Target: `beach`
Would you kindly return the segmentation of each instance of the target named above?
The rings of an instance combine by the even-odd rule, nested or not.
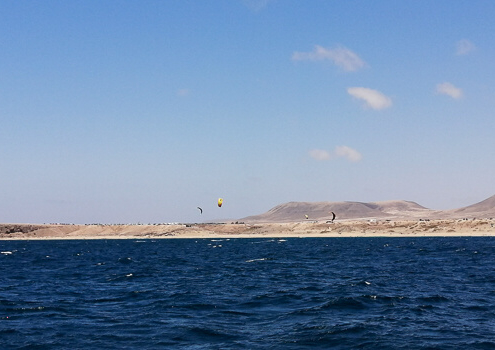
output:
[[[0,240],[101,239],[148,239],[181,238],[201,239],[206,238],[246,238],[269,237],[376,237],[465,236],[495,236],[495,219],[454,219],[432,220],[344,220],[331,223],[323,221],[309,221],[282,223],[200,223],[194,224],[114,225],[98,224],[84,225],[62,224],[0,224]]]

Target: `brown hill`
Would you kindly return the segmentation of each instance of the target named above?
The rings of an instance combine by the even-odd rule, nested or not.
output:
[[[439,212],[427,208],[422,206],[415,202],[410,201],[398,200],[387,201],[375,202],[379,210],[388,216],[392,216],[395,218],[407,218],[411,217],[418,218],[427,218]]]
[[[291,202],[279,205],[262,214],[248,217],[241,219],[241,221],[248,222],[291,222],[305,220],[307,214],[309,220],[331,220],[333,211],[339,219],[374,218],[387,218],[417,215],[419,216],[429,214],[430,210],[421,206],[417,203],[406,201],[384,201],[382,202],[363,203],[361,202]]]
[[[482,201],[472,205],[462,208],[451,210],[445,211],[445,214],[452,218],[490,218],[495,217],[495,195]]]
[[[429,209],[411,201],[397,200],[365,203],[359,202],[291,202],[278,205],[263,214],[246,217],[239,220],[247,223],[294,222],[306,220],[306,214],[309,220],[330,220],[332,216],[331,211],[336,214],[337,220],[358,219],[408,219],[415,220],[419,219],[472,218],[486,218],[495,217],[495,195],[483,201],[463,208],[442,211]]]

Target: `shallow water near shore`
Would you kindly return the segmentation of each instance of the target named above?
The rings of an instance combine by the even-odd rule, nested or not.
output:
[[[155,349],[160,348],[191,349],[347,349],[351,348],[374,349],[495,349],[495,238],[489,237],[416,238],[329,238],[122,240],[28,241],[0,241],[0,338],[5,349],[66,349],[70,348],[119,349]]]

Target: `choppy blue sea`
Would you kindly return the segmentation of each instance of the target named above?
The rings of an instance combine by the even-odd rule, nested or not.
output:
[[[495,349],[495,238],[342,238],[234,239],[215,240],[209,239],[35,241],[0,241],[0,343],[2,349],[405,349]]]

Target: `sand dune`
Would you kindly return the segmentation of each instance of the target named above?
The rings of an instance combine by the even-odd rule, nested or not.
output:
[[[329,223],[322,221],[306,221],[281,223],[235,224],[204,224],[182,225],[32,225],[8,224],[0,225],[0,240],[35,240],[58,239],[150,239],[173,238],[225,238],[297,237],[404,237],[427,236],[495,236],[495,220],[485,219],[451,219],[419,221],[415,220],[346,220]]]
[[[443,211],[431,210],[411,201],[388,201],[367,203],[355,202],[292,202],[279,205],[265,213],[238,220],[239,223],[211,224],[138,225],[43,225],[21,224],[0,224],[0,240],[37,239],[113,239],[174,238],[226,238],[249,237],[373,237],[377,236],[394,237],[421,236],[495,236],[495,195],[483,201],[464,208]],[[338,215],[334,223],[328,222],[332,211]],[[305,215],[310,216],[306,221]]]

